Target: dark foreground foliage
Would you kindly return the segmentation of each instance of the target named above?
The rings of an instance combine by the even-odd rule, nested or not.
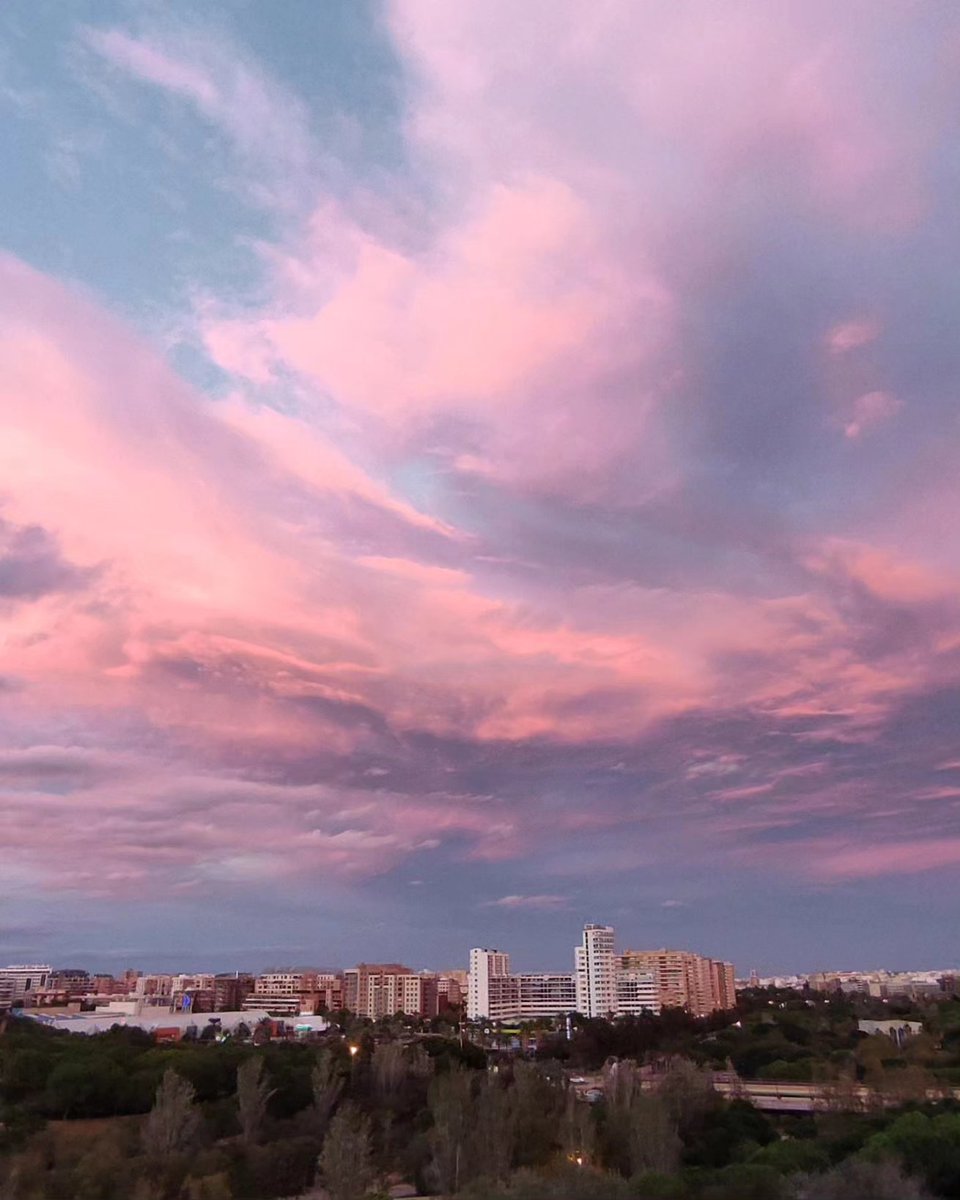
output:
[[[542,1046],[538,1060],[492,1055],[455,1037],[392,1025],[351,1031],[358,1054],[337,1034],[317,1043],[204,1040],[161,1046],[137,1031],[118,1029],[96,1037],[56,1034],[28,1020],[11,1020],[0,1040],[0,1200],[256,1200],[297,1196],[321,1184],[332,1200],[362,1200],[404,1180],[424,1194],[508,1200],[919,1200],[924,1197],[960,1197],[960,1103],[928,1100],[928,1084],[958,1050],[956,1013],[948,1002],[923,1016],[931,1035],[903,1049],[857,1034],[855,1010],[842,999],[833,1007],[810,997],[764,993],[746,997],[740,1013],[699,1023],[681,1013],[613,1025],[580,1021],[572,1042]],[[777,1062],[809,1063],[812,1078],[838,1078],[838,1103],[813,1116],[770,1117],[743,1100],[724,1101],[713,1091],[706,1067],[776,1078]],[[885,1079],[885,1072],[913,1081],[869,1111],[844,1111],[841,1083]],[[591,1105],[578,1098],[568,1081],[572,1072],[594,1069],[611,1056],[603,1070],[603,1099]],[[656,1088],[640,1075],[643,1062],[660,1067]]]

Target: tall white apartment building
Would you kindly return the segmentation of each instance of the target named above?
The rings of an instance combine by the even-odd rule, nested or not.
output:
[[[577,1007],[579,1012],[590,1018],[604,1018],[618,1012],[616,979],[617,967],[614,946],[614,929],[610,925],[588,924],[584,927],[581,944],[575,948],[575,964]]]
[[[469,973],[467,991],[467,1016],[469,1020],[486,1019],[503,1019],[492,1015],[491,980],[500,979],[510,975],[510,956],[505,952],[483,948],[472,948],[469,954]]]

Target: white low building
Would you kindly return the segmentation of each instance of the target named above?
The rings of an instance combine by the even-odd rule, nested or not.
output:
[[[234,1034],[241,1024],[252,1031],[260,1021],[273,1019],[265,1010],[207,1013],[162,1012],[153,1007],[138,1012],[112,1011],[102,1009],[92,1012],[52,1014],[39,1009],[25,1010],[23,1016],[57,1030],[90,1035],[106,1032],[115,1026],[140,1029],[152,1034],[159,1030],[177,1030],[185,1032],[193,1027],[199,1035],[211,1021],[224,1033]],[[297,1018],[308,1023],[311,1031],[321,1031],[328,1027],[321,1017]]]

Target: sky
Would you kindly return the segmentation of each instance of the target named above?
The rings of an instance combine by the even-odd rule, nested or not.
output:
[[[473,944],[507,949],[520,969],[567,969],[583,922],[613,923],[620,946],[688,948],[762,971],[957,965],[960,921],[960,272],[960,10],[952,0],[400,0],[162,0],[5,1],[0,26],[0,960],[195,970],[402,960],[417,968],[463,965]]]

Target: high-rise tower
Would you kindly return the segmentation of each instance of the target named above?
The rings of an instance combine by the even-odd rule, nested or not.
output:
[[[500,951],[474,947],[470,952],[467,1003],[467,1016],[469,1020],[485,1019],[491,1017],[490,979],[504,977],[510,974],[510,955]]]
[[[606,925],[588,924],[583,929],[582,943],[575,948],[575,958],[578,1010],[585,1016],[603,1018],[618,1012],[616,977],[617,965],[614,950],[614,928]]]

